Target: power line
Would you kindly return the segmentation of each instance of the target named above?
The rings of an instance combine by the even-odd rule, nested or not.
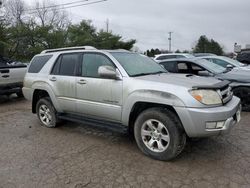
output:
[[[105,1],[109,1],[107,0],[98,0],[100,1],[91,2],[77,5],[72,6],[60,7],[55,10],[58,10],[65,9],[78,7],[87,5],[100,3]],[[30,14],[34,14],[37,12],[30,12]],[[51,8],[50,11],[52,10]]]
[[[58,7],[68,5],[79,3],[85,2],[90,0],[78,0],[80,1],[75,1],[68,3],[60,4],[52,5],[44,7],[39,7],[31,9],[24,10],[27,11],[34,11],[38,9],[44,9]]]

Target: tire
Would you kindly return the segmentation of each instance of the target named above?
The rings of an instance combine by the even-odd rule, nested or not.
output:
[[[244,111],[250,111],[250,88],[248,87],[238,87],[234,89],[233,90],[234,95],[240,98],[241,99],[242,109]]]
[[[167,109],[159,108],[151,108],[142,112],[138,117],[135,123],[134,127],[134,131],[135,139],[140,150],[146,155],[152,158],[159,160],[168,161],[174,158],[181,153],[185,146],[186,142],[186,136],[185,132],[182,127],[182,125],[178,117],[171,111]]]
[[[16,94],[18,98],[23,98],[24,96],[22,92],[22,91],[18,92]]]
[[[54,128],[58,124],[58,120],[56,115],[56,111],[51,101],[48,97],[39,99],[36,105],[36,112],[39,120],[42,125],[48,128]]]

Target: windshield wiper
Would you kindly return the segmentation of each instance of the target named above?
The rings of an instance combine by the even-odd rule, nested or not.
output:
[[[154,75],[155,74],[168,73],[164,71],[156,71],[158,72],[147,73],[143,73],[132,75],[131,77],[143,76],[148,75]]]

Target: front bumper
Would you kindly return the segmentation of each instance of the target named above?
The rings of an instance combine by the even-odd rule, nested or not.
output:
[[[205,137],[217,135],[229,132],[231,129],[239,120],[241,108],[240,99],[236,97],[233,97],[232,100],[225,105],[224,106],[208,108],[195,108],[179,107],[175,107],[175,109],[180,118],[181,121],[186,132],[189,137]],[[218,129],[210,129],[206,128],[206,124],[210,122],[221,122],[223,121],[224,122],[224,126]]]

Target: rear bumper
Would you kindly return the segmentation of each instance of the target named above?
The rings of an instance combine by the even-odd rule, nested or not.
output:
[[[24,87],[23,86],[22,90],[24,97],[28,100],[32,100],[32,98],[34,90],[30,88]]]
[[[226,104],[225,106],[209,108],[191,108],[179,107],[175,107],[175,109],[181,120],[184,128],[186,132],[189,137],[206,137],[210,136],[217,135],[229,132],[237,123],[237,115],[240,116],[241,107],[240,103],[240,99],[236,97],[233,97],[231,101]],[[205,126],[211,122],[224,122],[224,124],[222,128],[209,129]]]
[[[0,95],[5,95],[15,93],[21,92],[22,90],[23,83],[21,82],[19,83],[15,83],[5,84],[1,84],[0,87]]]

